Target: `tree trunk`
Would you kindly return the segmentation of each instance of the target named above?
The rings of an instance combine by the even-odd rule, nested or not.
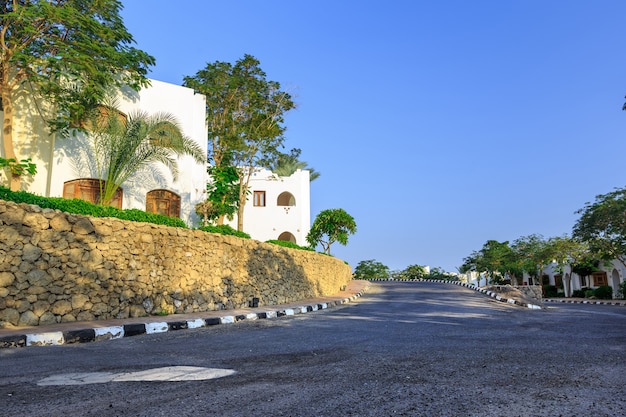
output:
[[[244,213],[244,209],[247,195],[246,197],[244,194],[243,200],[240,196],[240,201],[238,209],[237,220],[237,230],[243,232]]]
[[[6,159],[11,159],[18,160],[15,153],[13,139],[13,107],[11,87],[9,85],[8,75],[5,70],[5,79],[2,80],[1,92],[3,111],[3,157]],[[21,177],[18,175],[13,175],[8,167],[5,172],[9,181],[10,189],[13,191],[18,191],[21,187]]]
[[[237,215],[238,219],[237,230],[243,232],[244,220],[244,210],[247,199],[248,193],[249,184],[252,172],[254,168],[248,167],[245,172],[240,173],[239,192],[239,200],[238,213]]]

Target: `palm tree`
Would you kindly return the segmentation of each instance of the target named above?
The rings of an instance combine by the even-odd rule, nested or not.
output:
[[[145,168],[153,162],[159,162],[165,165],[171,172],[175,181],[178,175],[178,167],[175,157],[183,155],[191,155],[198,163],[206,162],[206,155],[197,143],[184,135],[177,121],[173,115],[166,113],[149,114],[143,111],[138,111],[131,114],[126,118],[114,108],[104,106],[90,125],[92,139],[98,175],[101,179],[100,204],[109,205],[117,189],[133,174]]]
[[[308,166],[307,162],[301,161],[298,159],[302,150],[295,148],[290,151],[290,154],[280,153],[273,160],[268,163],[268,168],[275,174],[279,176],[290,176],[299,169],[305,169],[309,171],[310,175],[310,182],[320,177],[320,173]]]

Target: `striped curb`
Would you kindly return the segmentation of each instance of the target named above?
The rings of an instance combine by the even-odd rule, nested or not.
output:
[[[543,307],[539,305],[524,303],[522,303],[516,300],[504,298],[494,292],[479,288],[459,281],[441,280],[426,279],[408,280],[379,279],[378,279],[377,278],[369,281],[373,281],[415,282],[426,282],[445,283],[452,284],[475,290],[476,291],[502,302],[529,308],[530,309],[543,309]]]
[[[340,300],[296,307],[292,307],[279,310],[237,315],[227,315],[218,317],[200,318],[185,320],[126,324],[118,326],[89,328],[63,331],[31,333],[0,337],[0,348],[24,347],[33,346],[48,346],[109,340],[145,334],[153,334],[186,329],[191,329],[226,324],[232,324],[242,321],[251,321],[261,319],[271,319],[286,316],[293,316],[326,309],[349,303],[361,297],[366,289],[347,298]]]
[[[626,306],[626,301],[614,301],[616,300],[611,301],[607,300],[608,301],[594,300],[581,300],[559,299],[544,299],[543,302],[560,303],[586,304],[601,305],[622,306]]]

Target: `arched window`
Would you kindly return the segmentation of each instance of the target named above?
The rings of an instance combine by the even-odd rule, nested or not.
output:
[[[76,198],[96,204],[100,203],[100,181],[103,189],[105,182],[98,179],[77,179],[65,182],[63,190],[63,198],[70,199]],[[123,190],[122,187],[118,188],[113,197],[110,206],[122,209]]]
[[[289,232],[284,232],[279,235],[278,240],[291,242],[295,244],[296,243],[296,239],[294,235]]]
[[[153,190],[147,193],[146,198],[146,211],[148,212],[161,214],[166,216],[180,218],[180,196],[170,191],[161,189],[159,190]]]
[[[294,206],[296,205],[295,198],[291,193],[287,192],[283,192],[278,196],[277,201],[277,205],[280,206]]]

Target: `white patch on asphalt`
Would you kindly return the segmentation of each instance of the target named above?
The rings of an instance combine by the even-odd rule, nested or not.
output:
[[[146,381],[196,381],[214,379],[234,375],[236,371],[228,369],[209,368],[186,366],[171,366],[142,371],[125,373],[98,372],[86,373],[72,373],[56,375],[45,378],[39,381],[37,385],[42,386],[65,385],[78,385],[113,382]]]

